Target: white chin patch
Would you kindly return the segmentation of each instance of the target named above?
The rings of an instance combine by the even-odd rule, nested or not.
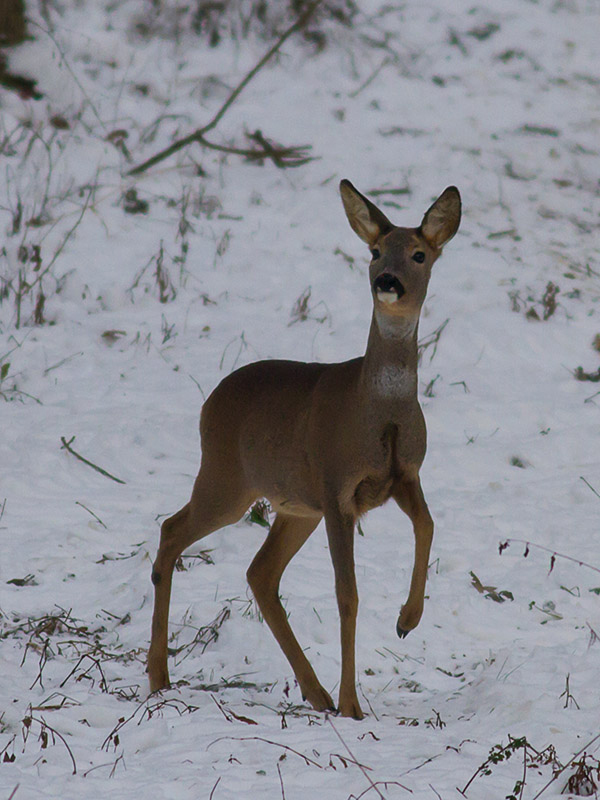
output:
[[[377,291],[377,298],[382,302],[388,304],[395,303],[398,299],[398,294],[395,292],[389,292]]]

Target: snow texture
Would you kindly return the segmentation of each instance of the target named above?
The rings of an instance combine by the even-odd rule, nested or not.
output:
[[[40,101],[0,93],[2,251],[0,260],[0,799],[153,797],[159,800],[250,798],[460,798],[463,787],[469,800],[508,797],[523,777],[523,751],[478,773],[493,747],[522,736],[540,752],[552,745],[563,765],[600,732],[600,525],[600,386],[574,377],[578,365],[593,378],[600,366],[600,208],[600,7],[597,0],[514,0],[476,5],[461,0],[400,4],[364,1],[350,28],[324,22],[329,41],[321,53],[298,35],[255,77],[211,134],[213,142],[247,147],[246,130],[288,145],[310,144],[316,160],[287,171],[193,145],[136,178],[126,171],[208,121],[270,45],[253,33],[212,47],[183,25],[170,35],[143,37],[133,22],[160,4],[82,0],[28,5],[31,40],[7,52],[11,71],[37,78]],[[145,670],[153,591],[149,578],[162,519],[187,502],[199,461],[197,419],[203,399],[232,369],[260,358],[339,361],[364,353],[371,311],[366,248],[347,225],[336,184],[346,176],[397,224],[413,225],[447,185],[459,186],[465,207],[461,228],[435,266],[420,325],[423,352],[418,385],[430,441],[421,479],[436,526],[423,621],[403,642],[394,633],[398,612],[408,593],[413,543],[409,522],[392,502],[365,517],[355,543],[360,600],[357,642],[359,698],[367,716],[362,722],[319,714],[303,703],[287,662],[258,613],[244,574],[266,531],[243,520],[191,548],[176,574],[170,617],[172,690],[149,699]],[[292,624],[324,686],[337,697],[340,633],[326,538],[322,524],[286,571],[281,590]],[[521,798],[534,798],[552,778],[552,764],[529,758]],[[560,797],[571,767],[543,791],[544,800]],[[117,483],[66,452],[61,436],[72,449],[125,483]]]

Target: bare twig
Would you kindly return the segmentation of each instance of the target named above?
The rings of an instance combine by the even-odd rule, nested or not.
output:
[[[73,226],[66,234],[62,242],[55,252],[50,262],[44,269],[40,271],[36,278],[32,283],[28,285],[27,290],[29,293],[34,288],[51,269],[71,237],[79,226],[88,208],[95,186],[91,186],[86,197],[84,204]]]
[[[359,768],[370,785],[371,789],[375,788],[375,791],[382,800],[386,799],[376,786],[363,765],[358,762],[346,743],[333,724],[329,715],[326,713],[326,719],[329,723],[340,741],[354,762]]]
[[[598,641],[600,641],[600,638],[596,632],[589,623],[590,622],[586,622],[586,624],[590,630],[590,640],[588,645],[588,649],[592,646]]]
[[[366,795],[373,789],[379,792],[379,789],[376,787],[382,786],[385,790],[390,786],[397,786],[411,793],[413,792],[398,781],[375,781],[373,785],[364,790],[358,795],[351,794],[348,798],[348,800],[360,800]]]
[[[52,370],[60,368],[64,364],[69,362],[73,359],[84,355],[84,351],[79,351],[65,357],[58,362],[45,369],[43,374],[45,378]]]
[[[380,64],[370,75],[357,89],[350,92],[348,96],[353,99],[355,98],[375,80],[378,76],[382,69],[388,65],[392,60],[389,56],[385,56]]]
[[[307,756],[288,746],[265,738],[256,736],[250,737],[240,737],[224,736],[216,739],[207,746],[207,749],[218,742],[226,740],[245,741],[259,741],[282,748],[298,756],[303,759],[306,765],[311,765],[323,770],[322,765]]]
[[[114,476],[102,468],[96,465],[79,454],[70,447],[71,443],[75,440],[75,435],[67,442],[64,436],[61,437],[61,442],[63,446],[61,449],[65,449],[75,457],[101,474],[120,484],[124,484],[126,482]]]
[[[32,690],[38,681],[42,690],[44,689],[43,682],[43,670],[48,660],[49,641],[50,640],[46,639],[43,644],[42,649],[40,654],[38,675],[33,683],[29,688]],[[30,646],[31,642],[27,643],[25,653],[27,653],[27,648]]]
[[[259,129],[252,133],[246,133],[247,138],[258,143],[262,149],[250,148],[239,148],[212,143],[203,136],[198,136],[197,140],[202,146],[222,152],[241,156],[250,161],[261,161],[268,158],[279,168],[287,168],[301,166],[315,159],[305,153],[311,149],[311,145],[285,146],[276,144],[265,138]]]
[[[105,529],[107,529],[107,527],[99,517],[92,511],[86,506],[82,503],[76,500],[75,504],[81,507],[85,510],[92,516],[93,516],[100,525]]]
[[[568,708],[570,703],[573,703],[578,710],[581,709],[579,705],[572,694],[570,690],[570,673],[567,673],[566,677],[566,681],[565,690],[561,693],[560,698],[565,697],[565,703],[563,707],[566,709]]]
[[[182,652],[183,654],[179,660],[182,661],[189,656],[197,645],[202,645],[201,653],[204,653],[210,644],[217,641],[221,626],[231,617],[231,610],[228,606],[224,606],[213,621],[206,625],[199,628],[191,642],[176,648],[175,654],[179,656]]]
[[[73,765],[73,775],[77,774],[77,766],[71,749],[65,738],[55,729],[50,726],[43,718],[39,719],[32,716],[26,716],[23,720],[23,724],[28,731],[32,722],[38,723],[41,727],[42,734],[44,734],[46,730],[50,732],[53,737],[57,737],[62,741],[66,748]]]
[[[94,115],[102,127],[106,130],[106,126],[93,102],[78,78],[77,74],[72,68],[61,46],[54,36],[52,32],[49,28],[45,28],[33,20],[29,19],[28,21],[32,26],[36,27],[50,38],[56,47],[63,62],[66,68],[88,103]]]
[[[378,785],[384,785],[388,782],[383,782],[379,781],[375,782],[370,777],[367,772],[367,768],[358,761],[334,725],[329,714],[326,714],[326,719],[329,723],[340,741],[341,742],[354,763],[359,768],[370,785],[369,789],[367,791],[374,789],[378,796],[383,800],[386,799],[379,789]],[[393,782],[394,784],[399,786],[407,792],[412,793],[412,790],[405,786],[397,782]],[[361,793],[365,794],[366,792]]]
[[[278,760],[276,767],[277,765],[277,769],[279,777],[281,788],[282,796],[282,800],[286,800],[284,787],[283,780],[281,772],[280,765],[280,764]]]
[[[430,364],[436,354],[439,341],[444,329],[450,321],[448,317],[433,333],[426,337],[418,343],[418,354],[419,362],[421,362],[423,355],[430,346],[434,346],[430,358]]]
[[[99,659],[95,658],[89,654],[84,654],[79,659],[77,663],[71,671],[58,687],[63,688],[68,681],[78,670],[85,659],[89,659],[92,662],[89,667],[75,679],[78,681],[87,676],[91,669],[95,666],[98,670],[100,674],[100,690],[103,692],[108,692],[108,685]]]
[[[211,694],[211,698],[228,722],[232,722],[234,719],[243,723],[253,725],[259,724],[254,720],[245,716],[237,714],[237,713],[226,707],[224,702],[220,701]]]
[[[551,554],[551,569],[553,568],[555,559],[560,558],[568,560],[581,566],[587,567],[597,572],[600,572],[600,568],[578,559],[555,551],[547,547],[521,539],[509,538],[499,545],[499,550],[500,554],[512,543],[519,543],[524,544],[526,548],[524,554],[526,557],[529,553],[529,548],[532,547],[542,550]]]
[[[288,38],[303,28],[323,0],[315,0],[306,10],[279,38],[275,43],[246,75],[231,93],[225,102],[210,121],[205,125],[184,138],[177,140],[170,146],[164,149],[149,159],[129,171],[128,175],[138,175],[192,143],[197,142],[218,149],[223,149],[206,142],[204,135],[215,128],[228,110],[245,88],[265,65],[279,50]],[[264,152],[267,158],[268,153]]]
[[[585,477],[581,476],[580,477],[580,478],[590,489],[600,500],[600,493],[587,481]]]

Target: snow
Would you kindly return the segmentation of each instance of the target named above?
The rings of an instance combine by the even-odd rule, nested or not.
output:
[[[597,384],[573,379],[576,366],[595,374],[600,356],[591,344],[600,330],[600,107],[597,44],[600,9],[594,0],[511,0],[488,6],[442,0],[399,6],[365,1],[350,30],[329,23],[329,45],[318,55],[296,35],[243,92],[210,136],[216,142],[246,147],[245,129],[291,145],[311,144],[316,161],[285,171],[192,146],[135,179],[126,170],[208,121],[269,45],[254,35],[211,49],[193,33],[145,39],[131,31],[144,3],[75,2],[28,6],[34,39],[9,52],[10,68],[34,76],[45,98],[35,102],[1,91],[0,141],[4,142],[0,208],[4,235],[0,275],[12,284],[0,307],[0,414],[0,796],[4,798],[225,798],[376,797],[456,798],[495,746],[523,736],[540,752],[552,744],[563,765],[598,734],[599,585],[600,400]],[[169,658],[174,689],[149,699],[145,670],[152,600],[150,576],[161,520],[187,502],[199,461],[197,422],[202,400],[232,369],[259,358],[340,361],[363,353],[371,314],[366,248],[348,227],[336,186],[346,176],[362,191],[407,188],[407,193],[370,195],[394,222],[412,226],[447,185],[459,186],[465,207],[461,228],[435,266],[419,329],[423,341],[449,321],[423,355],[418,385],[430,438],[421,480],[436,526],[423,621],[404,641],[394,634],[398,610],[407,595],[412,560],[410,523],[392,503],[367,515],[355,543],[360,599],[357,642],[359,697],[367,716],[362,722],[319,714],[303,703],[289,665],[256,610],[244,574],[266,531],[243,520],[190,548],[191,556],[210,548],[210,561],[184,557],[185,571],[176,572],[170,619],[174,648],[191,642],[199,630],[220,619],[219,637]],[[340,635],[326,538],[321,525],[286,571],[281,590],[292,624],[325,688],[337,697]],[[508,797],[523,773],[523,751],[470,783],[467,798]],[[552,764],[528,767],[522,798],[535,798],[552,777]],[[550,281],[560,287],[556,310],[545,320],[542,298]],[[61,437],[77,452],[125,483],[117,483],[65,452]],[[149,213],[124,213],[124,194],[132,188]],[[19,272],[37,288],[23,298],[19,318],[15,296]],[[45,290],[44,324],[32,324],[38,286]],[[561,796],[570,768],[543,792],[545,800]],[[475,590],[471,573],[503,598],[500,603]],[[130,162],[109,136],[123,129]],[[296,302],[310,290],[306,314],[293,313]],[[52,127],[53,114],[66,118],[69,129]]]

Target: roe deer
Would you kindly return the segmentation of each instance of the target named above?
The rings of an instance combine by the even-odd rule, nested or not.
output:
[[[205,402],[201,416],[202,461],[190,502],[162,525],[159,549],[151,577],[156,591],[148,665],[151,691],[169,686],[167,662],[168,617],[173,568],[178,557],[187,547],[216,530],[239,520],[256,499],[266,497],[277,514],[265,541],[248,569],[247,578],[264,618],[289,661],[304,698],[318,711],[336,708],[330,695],[322,686],[293,633],[279,598],[280,579],[287,565],[324,517],[334,573],[341,628],[341,675],[338,710],[344,716],[363,718],[355,688],[355,630],[358,604],[353,551],[354,526],[359,516],[393,498],[413,523],[415,542],[415,555],[409,596],[398,617],[397,632],[401,638],[418,625],[422,612],[433,525],[421,488],[419,470],[426,452],[426,427],[417,396],[417,328],[433,264],[458,229],[461,213],[460,195],[456,187],[448,187],[426,212],[419,228],[397,227],[346,179],[339,186],[349,224],[372,252],[369,274],[374,309],[365,356],[341,363],[305,363],[281,360],[261,361],[242,367],[225,378]]]

